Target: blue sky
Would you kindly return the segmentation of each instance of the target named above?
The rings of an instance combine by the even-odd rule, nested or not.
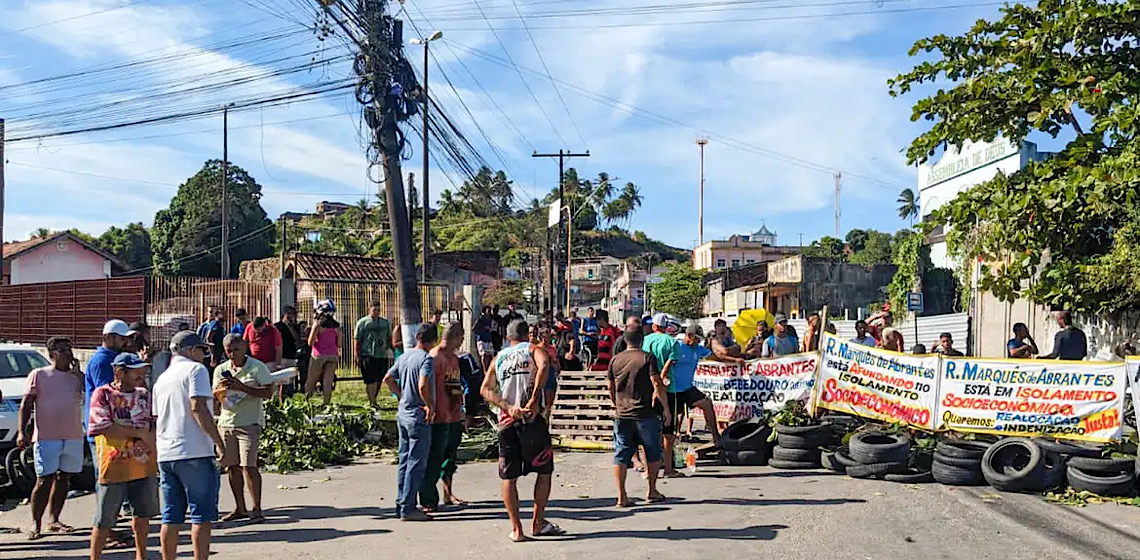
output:
[[[531,158],[532,151],[589,150],[593,157],[571,163],[585,176],[603,171],[639,185],[645,200],[630,226],[674,245],[691,249],[697,237],[698,134],[712,137],[706,149],[705,239],[753,231],[765,222],[787,245],[833,232],[833,168],[842,171],[842,231],[856,227],[893,231],[906,225],[894,215],[899,190],[915,186],[915,171],[900,153],[922,126],[909,121],[914,97],[891,99],[885,81],[914,64],[905,53],[916,39],[938,33],[960,33],[978,18],[996,18],[999,7],[991,2],[920,1],[768,0],[736,3],[684,0],[514,0],[408,0],[400,16],[426,32],[441,29],[445,38],[433,45],[432,92],[492,167],[511,171],[520,200],[547,192],[557,179],[556,161]],[[313,21],[312,0],[6,0],[0,4],[0,89],[0,117],[8,118],[9,138],[213,106],[267,92],[290,93],[351,74],[346,62],[315,64],[313,70],[275,77],[270,70],[314,60],[332,60],[348,52],[333,39],[322,43],[299,24]],[[187,177],[221,153],[221,117],[9,143],[4,240],[25,238],[34,228],[77,228],[97,234],[110,225],[151,221]],[[230,160],[250,172],[267,191],[262,203],[272,218],[284,211],[310,211],[318,200],[354,201],[373,192],[358,136],[358,104],[348,95],[234,114],[230,118]],[[157,58],[144,72],[84,75],[34,88],[17,84],[110,64]],[[191,88],[227,77],[246,78],[247,84],[138,101],[139,93]],[[518,72],[478,56],[508,57],[518,65],[544,74],[543,63],[562,84],[525,72],[525,86]],[[463,180],[450,169],[432,168],[434,193]],[[420,173],[417,139],[403,170]],[[972,7],[926,11],[906,10],[971,3]],[[406,51],[418,67],[423,52],[410,44]],[[667,4],[708,4],[698,8],[666,8]],[[80,109],[75,116],[54,114],[66,109]],[[633,6],[652,6],[641,13],[628,13]],[[625,103],[598,102],[596,94]],[[531,28],[528,36],[514,6]]]

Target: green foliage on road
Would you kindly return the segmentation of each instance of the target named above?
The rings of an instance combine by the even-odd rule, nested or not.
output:
[[[1036,6],[1014,5],[1003,8],[1000,20],[978,22],[961,36],[940,35],[916,42],[910,53],[931,56],[889,82],[892,96],[909,93],[916,87],[951,80],[914,105],[912,119],[933,122],[931,129],[914,139],[907,152],[910,162],[925,162],[945,146],[1002,138],[1016,143],[1037,132],[1068,139],[1063,149],[1044,161],[1031,163],[1011,176],[1002,174],[965,192],[935,213],[925,227],[946,226],[949,249],[963,259],[980,258],[983,262],[979,287],[1009,301],[1022,296],[1041,304],[1088,312],[1111,312],[1140,307],[1136,222],[1140,216],[1140,75],[1134,69],[1140,54],[1140,1],[1042,0]]]
[[[202,276],[218,277],[220,269],[222,186],[221,160],[210,160],[205,163],[201,170],[180,186],[167,209],[160,210],[156,215],[151,235],[155,273],[165,275]],[[260,204],[261,186],[243,168],[230,164],[227,170],[226,201],[230,246],[230,277],[237,277],[239,265],[243,260],[258,259],[272,255],[272,245],[275,235],[269,219]]]
[[[300,395],[280,402],[271,399],[265,402],[266,423],[261,441],[259,459],[276,472],[317,469],[325,466],[347,464],[353,457],[380,451],[383,442],[369,443],[363,441],[366,433],[383,429],[385,423],[375,419],[371,412],[351,409],[335,405],[327,408],[316,401],[308,401]],[[395,425],[389,420],[386,435],[390,447]]]
[[[701,271],[694,270],[689,262],[681,263],[668,263],[660,283],[654,284],[651,289],[651,299],[653,308],[681,318],[693,318],[702,316],[703,305],[707,292],[703,284],[703,275]]]

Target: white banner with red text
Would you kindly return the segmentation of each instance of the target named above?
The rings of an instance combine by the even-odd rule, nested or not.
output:
[[[778,358],[751,360],[738,364],[706,361],[699,362],[693,384],[711,399],[718,421],[730,422],[761,415],[762,411],[778,411],[790,400],[797,400],[806,403],[811,395],[819,354],[813,352],[783,356]]]
[[[963,358],[942,358],[939,392],[939,416],[937,429],[986,433],[1010,436],[1047,436],[1097,442],[1117,441],[1121,436],[1126,380],[1124,364],[1119,362]]]
[[[938,388],[939,357],[935,355],[915,356],[856,344],[824,333],[820,347],[819,369],[812,397],[813,410],[824,409],[927,430],[935,429]]]

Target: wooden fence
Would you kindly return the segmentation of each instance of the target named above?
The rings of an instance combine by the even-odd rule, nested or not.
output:
[[[564,445],[575,441],[612,447],[613,439],[613,408],[608,390],[606,372],[584,371],[586,372],[561,372],[559,376],[559,387],[551,418],[551,434],[560,439]]]

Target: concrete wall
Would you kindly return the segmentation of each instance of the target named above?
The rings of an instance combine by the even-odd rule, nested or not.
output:
[[[106,278],[111,276],[111,262],[102,256],[69,239],[64,238],[54,242],[44,244],[13,259],[10,266],[10,284],[23,284]]]
[[[886,300],[886,288],[893,278],[897,269],[894,265],[878,265],[871,267],[839,263],[826,260],[806,259],[803,268],[803,280],[799,289],[800,311],[804,314],[820,310],[825,304],[832,310],[853,309]]]
[[[1041,353],[1046,354],[1053,350],[1053,338],[1059,328],[1048,307],[1034,304],[1026,300],[1019,300],[1011,303],[1003,302],[990,293],[977,294],[975,309],[977,335],[975,339],[976,355],[988,357],[1004,357],[1006,343],[1012,336],[1012,325],[1021,321],[1027,325]],[[1109,316],[1101,316],[1074,314],[1075,325],[1085,332],[1089,344],[1088,359],[1115,360],[1113,349],[1125,341],[1136,341],[1140,335],[1140,313],[1133,312]]]

